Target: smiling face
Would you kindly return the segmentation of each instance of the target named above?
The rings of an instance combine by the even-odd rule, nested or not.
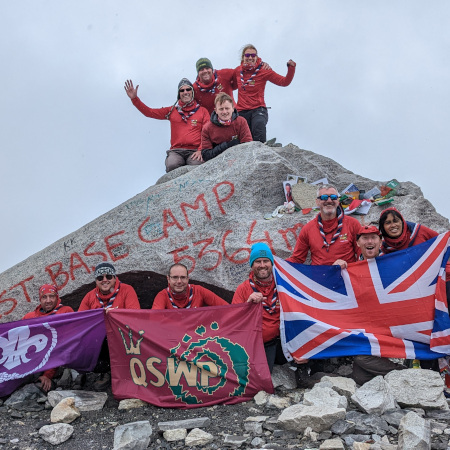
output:
[[[169,288],[175,293],[180,293],[184,292],[187,288],[189,281],[188,272],[186,268],[182,266],[175,266],[170,269],[169,275],[167,277]]]
[[[401,219],[392,213],[388,213],[386,217],[385,221],[383,225],[384,231],[387,235],[388,237],[393,238],[397,238],[402,235],[403,227],[403,223]]]
[[[40,300],[40,304],[43,311],[47,313],[53,310],[56,306],[58,302],[58,296],[54,293],[46,293],[41,296]]]
[[[357,239],[357,244],[360,249],[364,259],[376,258],[379,254],[381,245],[381,239],[379,235],[375,233],[371,233],[369,234],[361,234],[358,240]]]
[[[180,87],[179,92],[180,100],[184,103],[189,103],[193,98],[193,91],[191,86],[188,85],[184,85]]]
[[[254,47],[248,47],[243,50],[242,57],[242,62],[245,64],[252,65],[256,64],[257,58],[258,58],[257,51]]]
[[[256,258],[251,267],[252,271],[256,279],[263,281],[269,281],[272,277],[272,263],[270,259],[266,258]]]
[[[99,275],[96,279],[96,285],[99,290],[103,295],[107,295],[111,293],[113,291],[115,284],[116,280],[115,276],[107,274],[102,274],[104,275]]]
[[[215,107],[215,111],[217,114],[220,120],[225,121],[227,121],[231,119],[234,109],[231,101],[225,101],[221,104],[217,103]]]
[[[213,76],[213,71],[211,68],[205,67],[206,68],[202,68],[198,73],[199,78],[201,82],[205,84],[209,84],[212,80]]]
[[[338,192],[333,188],[327,188],[325,189],[320,189],[318,193],[318,198],[322,195],[326,195],[328,196],[326,200],[322,200],[319,198],[316,199],[316,204],[320,209],[320,213],[323,219],[327,220],[332,219],[337,216],[337,208],[339,205],[339,199]],[[329,196],[332,195],[336,195],[336,200],[332,200]]]

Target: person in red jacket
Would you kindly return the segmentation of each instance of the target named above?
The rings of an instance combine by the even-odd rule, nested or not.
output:
[[[208,113],[211,114],[214,110],[215,105],[214,101],[216,96],[221,93],[226,93],[233,99],[233,90],[237,88],[234,82],[234,69],[226,69],[214,70],[211,61],[207,58],[201,58],[196,62],[197,78],[193,85],[196,98],[200,105],[207,109]],[[232,99],[233,105],[235,101]]]
[[[219,93],[215,99],[215,109],[211,115],[211,121],[205,125],[202,131],[202,139],[201,148],[203,160],[207,161],[217,156],[232,146],[242,143],[252,141],[252,137],[247,123],[245,119],[239,116],[233,105],[233,99],[227,93]]]
[[[272,271],[274,259],[271,251],[267,244],[263,243],[256,243],[251,247],[250,260],[250,270],[249,278],[238,286],[232,300],[232,304],[236,304],[248,302],[261,303],[263,307],[262,326],[262,334],[266,356],[270,372],[272,372],[274,364],[284,364],[286,361],[282,350],[280,338],[280,306],[275,283]]]
[[[59,314],[74,312],[71,307],[62,305],[61,301],[59,297],[57,287],[53,285],[46,284],[39,287],[39,299],[40,303],[35,310],[26,314],[22,320],[42,317]],[[45,393],[54,388],[53,378],[59,368],[45,370],[43,373],[33,374],[33,379],[40,381],[40,387]]]
[[[132,286],[120,282],[116,276],[116,272],[114,266],[106,261],[97,265],[94,272],[96,288],[88,292],[83,299],[78,310],[82,311],[102,308],[106,310],[110,308],[133,309],[140,309],[139,301],[135,291]]]
[[[162,120],[169,120],[171,125],[171,146],[167,153],[165,164],[167,173],[179,167],[186,165],[198,165],[203,162],[200,149],[202,128],[209,120],[209,112],[204,108],[195,100],[193,86],[189,79],[183,78],[178,85],[178,93],[177,100],[173,106],[165,107],[156,109],[150,108],[143,103],[137,95],[139,85],[134,88],[132,80],[126,80],[124,88],[133,105],[144,115],[151,118]]]
[[[286,77],[281,76],[271,69],[265,69],[256,49],[251,43],[243,47],[241,58],[241,65],[235,69],[235,78],[238,89],[238,96],[237,109],[240,115],[244,117],[247,121],[253,137],[254,141],[266,142],[266,127],[268,120],[268,114],[265,102],[264,95],[265,88],[267,80],[279,86],[288,86],[291,82],[294,76],[296,63],[292,60],[287,61],[288,71]]]
[[[358,248],[356,242],[356,237],[360,228],[360,223],[353,217],[345,216],[343,211],[339,204],[339,197],[337,189],[330,185],[322,185],[318,190],[318,195],[316,200],[316,204],[320,210],[319,214],[312,220],[303,226],[297,239],[293,254],[286,260],[290,262],[304,263],[309,252],[311,253],[311,265],[338,265],[345,269],[348,263],[355,262]]]
[[[167,278],[168,283],[168,287],[157,294],[152,305],[152,309],[158,310],[165,309],[183,309],[196,308],[208,306],[217,306],[228,305],[227,302],[209,290],[201,286],[189,284],[188,268],[182,264],[178,263],[170,266]]]

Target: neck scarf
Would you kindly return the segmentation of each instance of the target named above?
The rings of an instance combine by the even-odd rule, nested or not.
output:
[[[208,85],[201,84],[198,77],[195,83],[200,91],[208,93],[215,94],[215,90],[217,86],[217,81],[218,77],[217,72],[215,69],[213,73],[214,74],[214,78],[212,82]]]
[[[104,309],[108,309],[113,306],[112,305],[119,292],[121,284],[121,282],[116,277],[116,282],[114,287],[114,291],[111,293],[106,295],[102,294],[98,288],[96,288],[96,297],[100,303],[102,308]]]
[[[385,235],[382,245],[382,250],[384,254],[392,253],[393,252],[411,247],[413,245],[421,226],[420,224],[416,223],[407,222],[403,220],[403,227],[401,235],[397,238],[391,238]]]
[[[219,123],[224,126],[230,126],[232,121],[231,119],[225,121],[221,120],[218,116],[217,118]]]
[[[193,296],[193,287],[189,284],[184,292],[178,294],[171,291],[169,287],[167,289],[168,296],[171,303],[174,309],[183,308],[188,309],[191,307]],[[175,302],[175,301],[179,303],[179,307]]]
[[[323,239],[324,245],[321,247],[324,248],[325,247],[327,252],[329,251],[329,247],[335,242],[340,235],[343,225],[343,221],[344,213],[341,207],[337,207],[337,217],[329,221],[322,222],[321,214],[319,213],[317,218],[319,227],[319,231]],[[336,229],[329,244],[327,241],[326,238],[326,234],[332,233]]]
[[[267,300],[263,300],[262,305],[265,311],[272,315],[272,314],[276,313],[279,309],[278,295],[276,286],[273,276],[270,282],[263,282],[255,278],[252,271],[249,276],[249,282],[254,292],[259,292],[263,294],[263,296],[267,298]]]
[[[257,74],[260,70],[263,64],[260,57],[258,59],[256,64],[258,64],[255,69],[255,65],[243,64],[241,66],[240,76],[241,86],[242,90],[246,91],[245,86],[246,86],[255,78]],[[247,81],[244,81],[244,71],[248,72],[253,71],[254,71]]]
[[[187,123],[187,120],[200,108],[200,104],[196,102],[192,99],[190,102],[186,104],[180,101],[177,102],[176,107],[178,112],[182,118],[183,121]]]
[[[56,314],[59,309],[64,306],[60,303],[51,311],[52,312],[46,313],[41,307],[39,311],[39,312],[48,315],[52,315]]]

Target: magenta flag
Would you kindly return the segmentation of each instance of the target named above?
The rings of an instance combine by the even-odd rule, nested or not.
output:
[[[105,336],[104,311],[99,309],[89,311],[59,314],[38,318],[0,324],[0,397],[10,394],[23,383],[23,379],[31,374],[62,366],[68,367],[81,371],[90,371],[95,367],[103,340]]]
[[[220,403],[231,404],[250,400],[261,390],[272,393],[273,387],[262,340],[262,308],[260,304],[247,303],[236,305],[170,310],[112,310],[106,317],[106,325],[111,362],[112,390],[116,399],[137,398],[156,406],[187,408],[207,406]]]

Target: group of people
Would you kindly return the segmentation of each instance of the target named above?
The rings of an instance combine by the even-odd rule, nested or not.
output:
[[[165,164],[167,173],[183,165],[198,165],[215,157],[227,149],[238,144],[253,141],[266,142],[266,126],[269,119],[264,97],[265,86],[268,81],[280,86],[288,86],[294,77],[296,63],[290,59],[287,63],[288,70],[286,76],[279,75],[261,60],[254,45],[248,44],[242,48],[240,65],[234,69],[226,69],[214,70],[211,61],[207,58],[201,58],[196,62],[197,77],[193,85],[186,77],[179,82],[176,102],[171,106],[160,108],[150,108],[143,103],[138,96],[138,85],[134,87],[132,80],[126,80],[124,88],[133,105],[144,115],[151,118],[170,121],[171,129],[171,145],[167,153]],[[238,102],[234,103],[233,92],[238,89]]]
[[[323,185],[318,189],[316,202],[319,212],[315,218],[301,228],[292,256],[286,261],[304,263],[309,253],[312,265],[338,265],[342,268],[359,260],[369,259],[416,245],[435,237],[438,233],[422,225],[406,221],[394,207],[383,211],[379,220],[379,227],[361,225],[355,218],[345,215],[339,203],[339,193],[333,185]],[[262,304],[262,334],[268,365],[271,372],[275,363],[280,364],[286,362],[280,340],[280,306],[273,271],[274,258],[271,250],[266,243],[256,243],[251,248],[249,261],[250,269],[249,276],[237,288],[232,299],[232,304],[251,302]],[[190,283],[188,269],[184,264],[176,263],[169,268],[167,278],[168,287],[157,294],[151,309],[176,309],[228,305],[226,301],[204,287]],[[119,281],[114,266],[107,262],[102,262],[95,269],[95,288],[86,294],[79,307],[79,311],[102,308],[107,311],[111,308],[140,309],[138,298],[132,287]],[[353,377],[358,384],[362,384],[378,375],[383,375],[390,371],[404,368],[388,359],[371,356],[356,356],[353,365]],[[40,303],[36,310],[26,315],[23,319],[73,312],[71,308],[62,305],[55,286],[45,285],[39,289]],[[312,361],[294,359],[298,366],[299,381],[313,374]],[[44,391],[50,389],[55,368],[38,375]],[[100,354],[99,363],[109,357],[107,349]]]

